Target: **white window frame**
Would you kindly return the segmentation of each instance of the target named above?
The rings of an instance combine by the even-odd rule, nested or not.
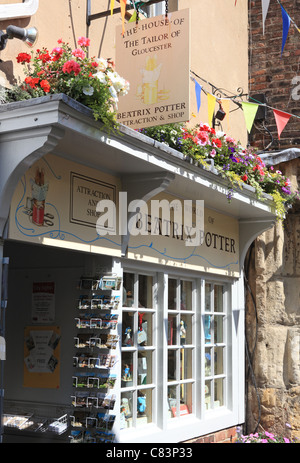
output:
[[[225,277],[213,276],[185,271],[173,271],[168,274],[162,271],[162,267],[153,266],[153,271],[157,276],[156,296],[157,310],[156,318],[158,326],[163,326],[168,319],[168,300],[167,291],[161,291],[161,288],[167,288],[169,277],[185,280],[194,280],[194,293],[195,303],[199,305],[195,313],[194,335],[195,351],[194,361],[195,373],[195,385],[193,393],[194,403],[192,413],[188,415],[169,419],[166,401],[159,403],[161,397],[167,398],[168,380],[162,376],[167,373],[168,355],[167,337],[163,330],[159,330],[156,338],[157,346],[156,351],[158,362],[156,366],[156,375],[157,381],[154,401],[153,422],[139,428],[128,428],[120,431],[119,438],[120,443],[144,443],[162,442],[177,443],[243,423],[244,419],[244,395],[245,391],[244,378],[244,294],[243,277],[235,280]],[[204,389],[205,379],[205,350],[204,333],[205,299],[205,281],[212,283],[226,285],[226,301],[230,311],[223,315],[226,328],[224,335],[227,333],[226,357],[224,361],[224,373],[226,377],[226,386],[224,390],[224,406],[206,410]],[[125,267],[123,272],[142,274],[146,273],[145,268],[149,272],[150,265],[146,267],[140,263],[134,265],[134,269],[130,264]]]

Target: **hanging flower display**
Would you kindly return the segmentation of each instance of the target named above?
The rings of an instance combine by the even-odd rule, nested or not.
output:
[[[263,192],[272,196],[277,210],[278,218],[283,219],[287,208],[297,199],[299,199],[299,193],[292,190],[290,180],[278,170],[273,167],[267,168],[263,161],[253,148],[244,149],[241,144],[221,131],[217,132],[207,124],[202,123],[191,128],[187,127],[182,124],[172,124],[147,128],[138,131],[169,146],[183,153],[190,160],[205,167],[212,164],[216,171],[229,182],[228,195],[230,201],[234,188],[242,188],[244,184],[251,185],[255,190],[258,197],[263,200]]]
[[[81,36],[77,41],[78,47],[74,49],[60,39],[57,46],[51,52],[45,48],[36,50],[35,54],[19,53],[16,61],[24,65],[25,81],[20,85],[14,87],[7,92],[7,102],[44,96],[48,94],[63,93],[92,109],[95,119],[100,120],[106,125],[110,126],[115,123],[119,96],[127,94],[129,89],[129,83],[115,72],[112,63],[102,58],[88,58],[88,48],[90,44],[90,39]]]

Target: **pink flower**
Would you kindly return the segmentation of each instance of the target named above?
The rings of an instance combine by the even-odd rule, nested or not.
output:
[[[54,61],[58,61],[62,55],[63,53],[63,49],[61,47],[57,47],[53,49],[51,53],[52,57],[53,62]]]
[[[78,45],[84,47],[86,47],[90,45],[90,39],[88,38],[83,37],[79,37],[78,41]]]
[[[76,61],[72,60],[70,60],[65,63],[64,64],[62,70],[64,73],[68,73],[69,74],[72,72],[74,72],[75,75],[78,75],[80,73],[81,69],[79,65]]]
[[[212,149],[210,153],[211,158],[212,157],[215,157],[216,153],[216,150],[214,149]]]
[[[84,59],[86,55],[84,51],[80,49],[76,49],[72,52],[73,56],[74,56],[78,58]]]
[[[200,130],[198,134],[199,144],[203,145],[204,143],[204,145],[208,143],[209,141],[209,136],[207,132],[203,130],[201,132]]]
[[[288,438],[284,437],[284,442],[286,443],[290,443],[290,440]]]
[[[226,142],[229,143],[235,143],[235,139],[229,136],[226,137]]]

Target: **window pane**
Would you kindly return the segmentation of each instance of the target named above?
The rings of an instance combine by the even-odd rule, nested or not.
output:
[[[120,415],[120,429],[124,429],[130,427],[132,427],[132,418],[133,396],[133,392],[126,392],[121,394]]]
[[[177,399],[177,386],[169,386],[168,389],[168,417],[171,418],[172,418],[176,417]]]
[[[124,311],[123,313],[122,330],[122,346],[125,347],[129,347],[133,345],[134,325],[134,315],[132,312],[128,312]]]
[[[219,375],[224,373],[224,360],[223,362],[224,354],[224,348],[222,347],[215,347],[215,353],[214,368],[215,372],[214,370],[215,375]]]
[[[211,393],[212,381],[205,381],[205,405],[206,409],[210,409],[211,407]]]
[[[192,377],[192,371],[193,371],[192,367],[193,363],[193,359],[192,355],[193,353],[193,349],[189,349],[185,348],[180,350],[180,379],[182,380],[187,379],[191,379]]]
[[[223,286],[219,285],[214,285],[214,311],[217,312],[223,312]]]
[[[177,371],[176,352],[178,351],[174,350],[169,350],[168,353],[168,379],[169,381],[174,380],[176,380],[177,376]]]
[[[192,413],[193,409],[192,408],[192,398],[193,384],[191,383],[185,383],[187,384],[182,384],[180,387],[180,416],[183,416],[187,414]]]
[[[192,304],[192,282],[190,281],[181,281],[180,284],[181,294],[181,298],[180,303],[181,301],[180,309],[183,310],[191,310],[193,309]]]
[[[225,405],[224,404],[224,382],[223,378],[220,378],[215,380],[215,389],[214,394],[215,398],[214,403],[214,408]]]
[[[223,323],[224,317],[215,315],[214,318],[214,342],[217,343],[223,343]]]
[[[211,312],[211,285],[207,283],[205,283],[205,311],[209,312],[210,310]]]
[[[193,342],[192,336],[193,320],[193,315],[181,315],[180,328],[180,343],[181,345],[188,344],[192,344]]]
[[[152,377],[152,352],[139,352],[138,357],[138,384],[140,385],[145,384],[149,384],[153,382]]]
[[[205,376],[211,376],[212,372],[211,368],[212,362],[211,354],[212,352],[212,348],[205,348]]]
[[[169,279],[168,282],[168,309],[171,310],[176,310],[177,308],[177,280],[173,279]]]
[[[177,340],[177,316],[175,315],[169,315],[168,318],[168,345],[177,345],[178,341]]]
[[[153,306],[152,296],[153,280],[152,276],[140,275],[139,276],[139,307],[150,308],[154,307]]]
[[[123,306],[126,307],[133,307],[134,305],[134,274],[126,273],[124,273],[123,278]]]
[[[123,352],[122,355],[122,375],[121,386],[124,387],[131,387],[133,384],[133,353],[131,352]]]
[[[205,343],[210,343],[212,342],[211,333],[211,316],[209,315],[205,315],[204,318],[204,323],[205,339]]]
[[[151,423],[153,419],[152,414],[152,397],[153,393],[152,389],[146,389],[142,390],[138,390],[137,404],[137,427],[140,426],[144,425],[148,423]]]
[[[145,313],[139,312],[138,315],[138,330],[137,341],[139,346],[149,346],[153,345],[152,326],[153,314],[149,313]]]

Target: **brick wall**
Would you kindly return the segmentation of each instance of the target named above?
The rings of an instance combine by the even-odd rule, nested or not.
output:
[[[282,16],[280,6],[276,0],[270,2],[268,13],[265,24],[265,35],[263,35],[262,22],[262,11],[261,0],[249,0],[249,91],[250,95],[265,93],[267,105],[279,110],[300,116],[300,50],[299,46],[300,34],[295,27],[291,24],[282,57],[281,56],[282,32]],[[279,142],[278,139],[276,123],[272,109],[267,109],[265,125],[273,135],[275,141],[269,149],[284,149],[292,146],[300,148],[300,119],[291,117],[282,134]],[[254,127],[251,136],[251,144],[262,149],[267,148],[271,140],[270,135],[258,123],[258,127]],[[282,4],[291,18],[300,28],[300,0],[285,0]]]
[[[236,427],[232,427],[230,428],[224,429],[211,434],[210,434],[193,439],[186,442],[184,443],[190,443],[194,444],[203,443],[233,443],[236,441],[237,437],[237,431]]]

